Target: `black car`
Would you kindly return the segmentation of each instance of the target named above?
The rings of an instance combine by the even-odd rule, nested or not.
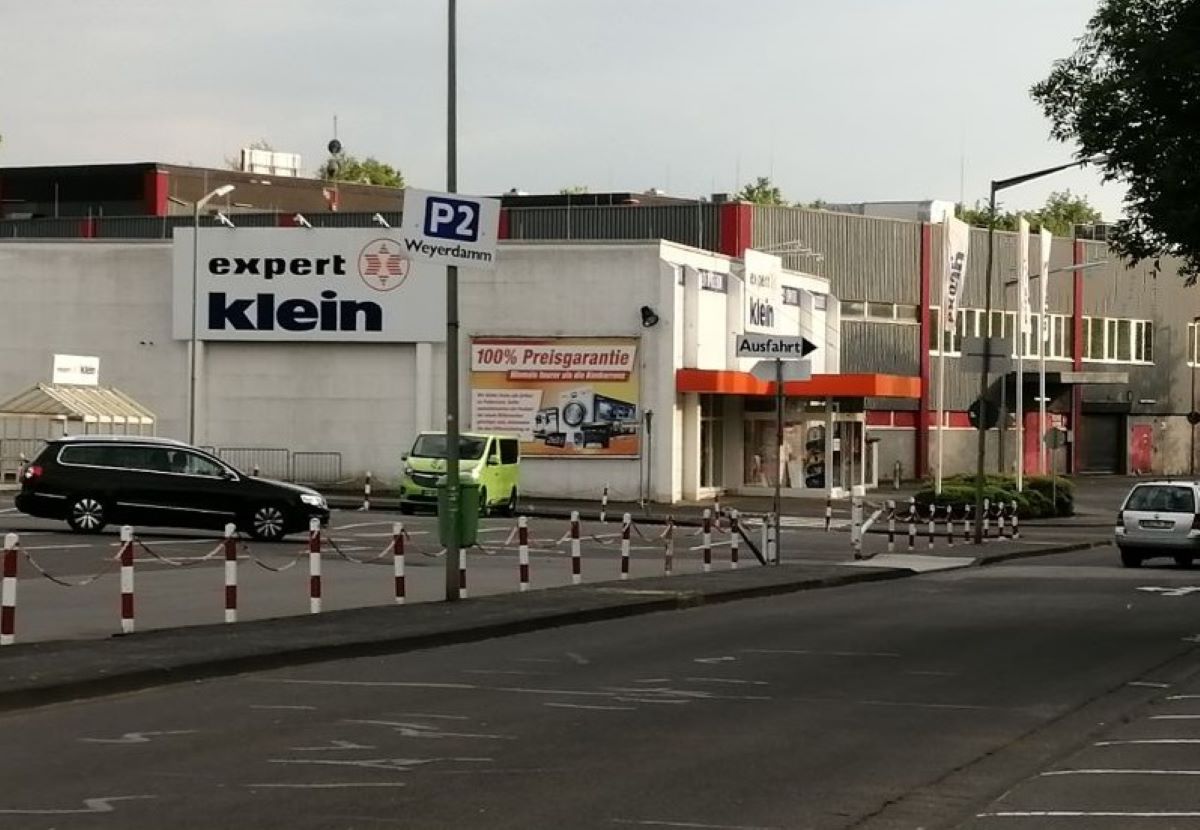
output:
[[[31,516],[64,520],[78,533],[97,533],[109,522],[157,527],[221,528],[230,523],[260,539],[271,540],[308,528],[311,517],[327,524],[330,514],[324,497],[308,488],[246,475],[214,456],[189,445],[168,439],[121,436],[74,436],[52,440],[23,471],[16,509]]]

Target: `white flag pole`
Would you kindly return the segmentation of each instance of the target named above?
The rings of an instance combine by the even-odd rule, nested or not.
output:
[[[1029,222],[1023,217],[1019,217],[1018,229],[1018,329],[1015,346],[1017,353],[1016,402],[1016,487],[1018,492],[1023,491],[1024,477],[1024,382],[1023,363],[1026,335],[1030,329],[1029,272]]]
[[[937,329],[939,358],[938,364],[937,417],[938,450],[935,477],[935,493],[942,493],[944,461],[945,401],[945,357],[947,334],[952,341],[957,327],[957,314],[965,276],[969,248],[970,228],[963,222],[955,218],[947,218],[943,224],[941,314]]]
[[[1047,473],[1047,450],[1045,442],[1047,411],[1046,382],[1046,360],[1045,355],[1048,338],[1046,323],[1048,315],[1048,280],[1053,234],[1043,227],[1040,231],[1040,252],[1039,306],[1042,322],[1042,328],[1040,332],[1039,367],[1039,417],[1038,422],[1039,472],[1044,475]]]

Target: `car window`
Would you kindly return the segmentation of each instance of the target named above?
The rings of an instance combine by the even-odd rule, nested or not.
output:
[[[63,448],[60,457],[63,463],[77,465],[134,469],[156,469],[153,458],[154,448],[123,445],[70,445]]]
[[[443,435],[437,435],[430,434],[420,436],[415,443],[411,453],[412,457],[443,459],[447,457],[447,437]],[[467,436],[460,436],[460,459],[467,460],[475,460],[482,457],[486,443],[486,439]]]
[[[224,471],[222,467],[210,459],[192,452],[185,452],[185,470],[188,474],[211,477],[220,477]]]
[[[83,445],[69,445],[62,448],[59,457],[60,461],[65,464],[92,466],[106,465],[101,451],[106,448],[102,447]]]
[[[1195,504],[1194,493],[1191,487],[1163,485],[1144,485],[1135,488],[1131,493],[1124,509],[1133,511],[1195,513]]]
[[[514,464],[518,462],[519,458],[519,445],[516,439],[507,439],[500,439],[500,455],[502,464]]]

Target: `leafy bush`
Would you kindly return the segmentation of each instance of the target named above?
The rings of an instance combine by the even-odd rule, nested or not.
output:
[[[992,506],[1000,502],[1007,507],[1016,501],[1018,515],[1022,518],[1045,518],[1073,515],[1074,485],[1069,480],[1058,478],[1056,484],[1048,477],[1031,477],[1026,479],[1024,492],[1017,493],[1014,476],[988,475],[984,479],[983,496]],[[944,479],[941,496],[935,494],[933,486],[927,486],[914,495],[922,514],[927,514],[930,504],[950,505],[956,518],[962,516],[966,506],[975,504],[975,481],[972,475],[956,475]],[[898,507],[902,512],[906,507],[901,503]]]

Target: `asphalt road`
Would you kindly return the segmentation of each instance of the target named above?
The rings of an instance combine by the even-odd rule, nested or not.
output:
[[[1195,641],[1200,575],[1169,567],[1121,570],[1108,549],[571,627],[472,644],[240,676],[0,716],[0,828],[457,828],[935,828],[1125,828],[1200,827],[1200,799],[1191,777],[1200,767],[1200,664]]]

